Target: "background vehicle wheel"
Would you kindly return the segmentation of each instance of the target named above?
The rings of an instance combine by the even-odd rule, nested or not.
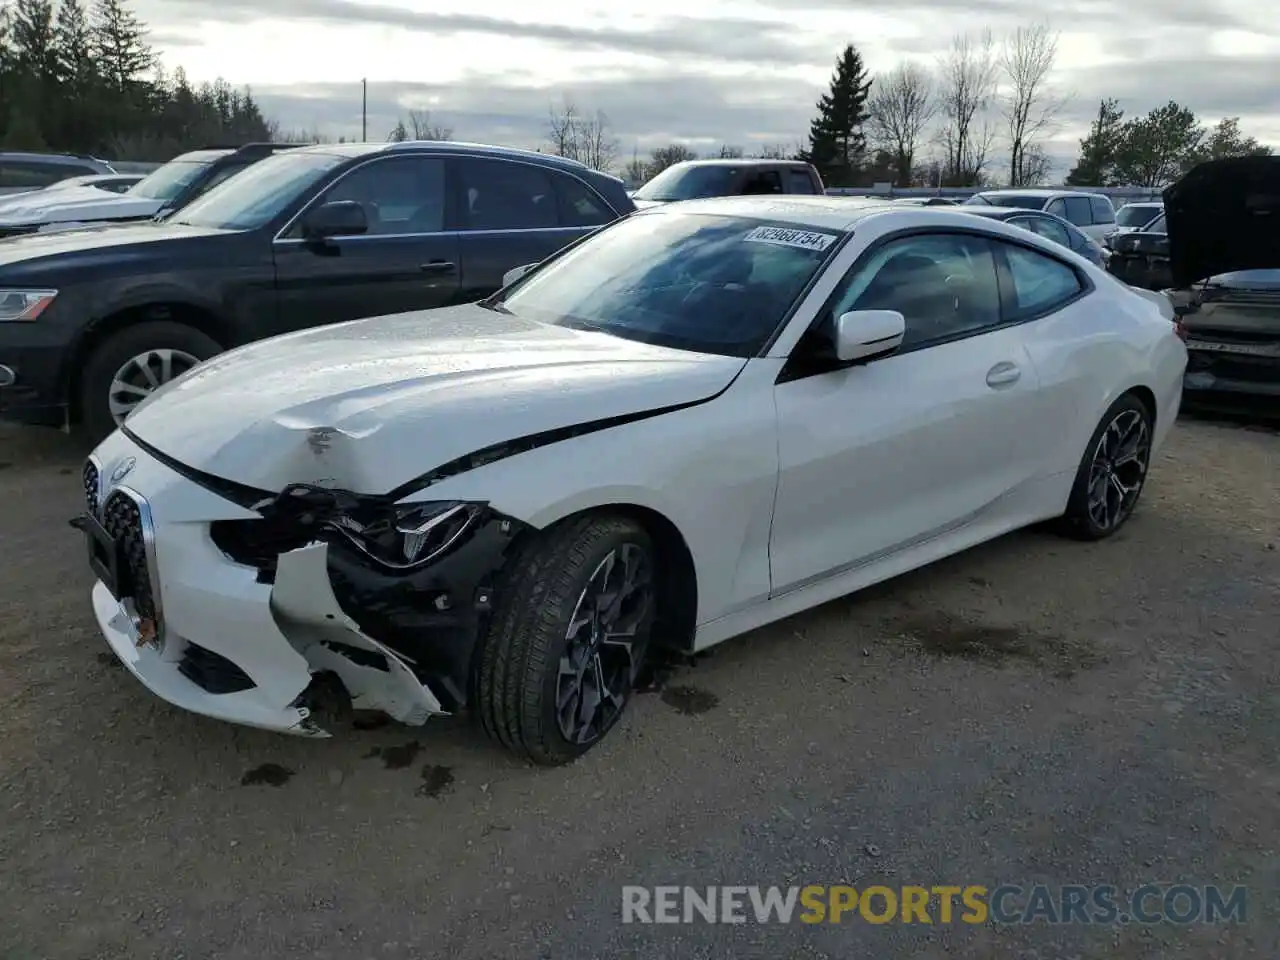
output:
[[[1129,394],[1118,399],[1106,413],[1088,445],[1077,473],[1066,511],[1060,522],[1061,531],[1077,539],[1098,540],[1112,535],[1129,519],[1142,492],[1150,463],[1152,431],[1152,413],[1136,396]]]
[[[653,542],[643,528],[627,518],[600,514],[581,517],[551,528],[516,557],[499,594],[498,605],[479,652],[476,704],[485,732],[514,752],[545,766],[571,762],[603,738],[616,723],[629,700],[649,643],[657,600]]]
[[[199,362],[222,352],[222,347],[201,331],[183,324],[169,321],[156,321],[129,326],[111,335],[93,350],[84,368],[80,386],[80,409],[82,422],[91,439],[96,443],[117,428],[131,410],[157,388],[184,373]]]

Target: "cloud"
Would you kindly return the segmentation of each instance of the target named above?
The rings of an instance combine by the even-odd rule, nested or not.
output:
[[[467,33],[540,41],[581,51],[602,51],[665,57],[684,55],[713,61],[752,62],[764,65],[791,65],[806,63],[830,46],[814,40],[796,40],[794,28],[786,22],[732,17],[702,18],[668,18],[643,29],[630,30],[613,27],[592,27],[518,20],[477,14],[447,13],[411,9],[384,3],[357,3],[350,0],[204,0],[163,0],[163,14],[157,13],[166,23],[197,22],[248,23],[269,19],[319,23],[333,26],[392,27],[437,35]]]

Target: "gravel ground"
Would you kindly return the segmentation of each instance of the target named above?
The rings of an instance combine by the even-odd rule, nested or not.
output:
[[[1280,698],[1276,692],[1280,611],[1280,436],[1201,421],[1176,430],[1132,523],[1110,543],[1083,546],[1029,530],[724,645],[639,698],[610,741],[571,768],[536,771],[506,758],[461,720],[350,732],[316,743],[221,725],[167,708],[116,666],[91,621],[83,547],[65,521],[78,509],[81,446],[55,433],[0,431],[0,704],[0,958],[373,958],[836,957],[1203,958],[1279,956]],[[1039,881],[1051,884],[1246,883],[1251,890],[1247,923],[1213,926],[823,925],[622,925],[622,884],[995,884]]]

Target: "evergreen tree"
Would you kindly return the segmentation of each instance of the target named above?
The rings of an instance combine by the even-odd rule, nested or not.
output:
[[[94,10],[93,25],[93,45],[100,72],[111,87],[122,92],[140,81],[155,66],[156,60],[152,50],[146,42],[146,28],[131,11],[124,6],[123,0],[97,0]]]
[[[1072,186],[1106,186],[1115,184],[1116,167],[1125,136],[1124,114],[1115,99],[1103,99],[1099,105],[1099,110],[1087,136],[1080,141],[1080,155],[1075,166],[1068,174],[1065,183]]]
[[[818,114],[811,123],[809,148],[803,156],[818,169],[825,182],[834,186],[850,186],[857,178],[866,155],[866,138],[863,128],[869,118],[867,103],[872,82],[858,51],[851,43],[844,50],[837,61],[828,92],[817,103]]]

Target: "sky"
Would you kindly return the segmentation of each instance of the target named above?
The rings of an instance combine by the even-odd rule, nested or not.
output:
[[[409,109],[430,110],[432,123],[451,128],[455,139],[537,148],[545,145],[551,108],[567,99],[583,112],[603,111],[620,146],[620,161],[677,140],[702,153],[730,143],[752,151],[774,143],[792,147],[802,140],[843,45],[855,43],[873,74],[910,59],[931,67],[956,35],[990,28],[998,39],[1045,11],[1060,40],[1052,92],[1068,101],[1047,148],[1062,176],[1102,97],[1116,97],[1128,115],[1138,115],[1171,99],[1190,107],[1206,122],[1239,115],[1244,132],[1280,147],[1280,21],[1262,0],[1068,0],[1042,6],[1023,0],[902,0],[854,5],[846,0],[648,0],[583,0],[547,5],[492,0],[133,0],[166,69],[182,66],[194,83],[221,77],[252,89],[267,115],[286,129],[360,138],[362,77],[368,80],[368,138],[382,140]]]

